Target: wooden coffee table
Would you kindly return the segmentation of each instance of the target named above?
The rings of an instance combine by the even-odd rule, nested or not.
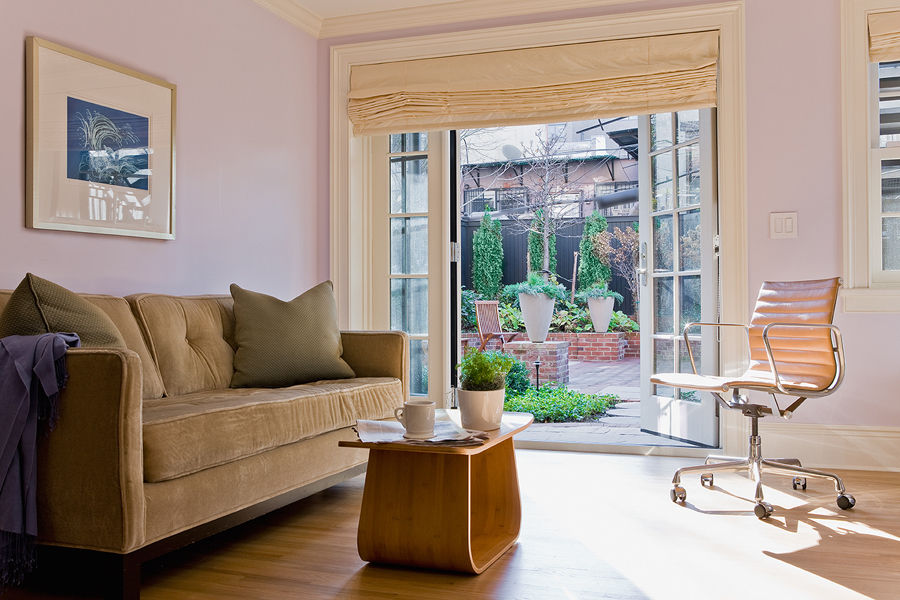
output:
[[[511,547],[518,537],[521,518],[521,507],[512,436],[526,428],[533,422],[532,414],[504,412],[501,429],[490,433],[490,438],[483,445],[471,447],[417,446],[398,443],[364,443],[357,441],[340,441],[339,446],[370,449],[357,538],[359,555],[365,561],[474,573],[481,573]],[[458,411],[447,411],[458,424]]]

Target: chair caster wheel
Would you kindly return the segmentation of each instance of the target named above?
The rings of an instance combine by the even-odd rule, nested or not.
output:
[[[754,513],[760,520],[764,520],[768,518],[773,512],[773,507],[769,503],[763,502],[758,502],[754,508]]]
[[[686,498],[686,491],[683,487],[679,485],[675,485],[670,491],[670,497],[672,501],[676,503],[680,502],[684,502]]]
[[[807,479],[803,477],[795,477],[792,482],[792,486],[794,490],[800,489],[805,490],[807,489]]]
[[[707,487],[713,487],[714,483],[714,477],[713,473],[705,473],[700,475],[700,479],[701,485]]]
[[[846,494],[842,494],[837,497],[837,504],[840,509],[845,510],[849,510],[855,506],[855,499],[852,495]]]

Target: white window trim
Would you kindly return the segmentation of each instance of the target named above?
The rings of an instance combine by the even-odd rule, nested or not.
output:
[[[718,97],[718,162],[722,289],[721,320],[745,322],[748,315],[748,265],[746,223],[746,142],[744,2],[727,3],[522,25],[336,46],[331,49],[330,147],[331,277],[335,286],[341,328],[367,328],[371,322],[371,292],[370,253],[371,193],[366,187],[365,137],[353,137],[346,110],[351,65],[472,53],[630,37],[669,34],[716,29],[720,34]],[[723,416],[721,440],[727,453],[743,451],[746,442],[741,414]],[[738,372],[744,365],[744,341],[736,337],[723,339],[720,349],[720,361],[724,373]]]
[[[842,118],[843,150],[843,287],[842,294],[845,312],[900,312],[900,283],[877,281],[873,274],[872,262],[879,252],[872,246],[879,241],[873,234],[871,209],[874,194],[878,193],[880,177],[876,178],[875,161],[877,151],[870,146],[870,136],[875,135],[873,128],[873,104],[871,96],[871,71],[868,53],[868,14],[888,10],[900,10],[900,0],[842,0]]]

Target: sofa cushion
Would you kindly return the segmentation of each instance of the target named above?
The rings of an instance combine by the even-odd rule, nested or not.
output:
[[[341,357],[342,351],[341,337],[337,322],[337,311],[331,281],[325,281],[290,301],[283,301],[268,295],[243,289],[235,284],[230,285],[234,301],[235,331],[236,347],[231,387],[282,387],[324,379],[354,378],[354,372]]]
[[[245,388],[209,391],[145,401],[143,411],[144,476],[147,483],[164,481],[237,460],[323,433],[354,425],[357,419],[381,419],[393,416],[393,410],[403,403],[401,381],[395,378],[372,377],[347,380],[329,380],[278,389]]]
[[[0,337],[12,335],[37,335],[52,332],[76,332],[79,336],[84,347],[125,347],[124,339],[109,317],[101,310],[75,293],[54,283],[27,272],[25,277],[13,292],[0,316]]]
[[[142,393],[144,398],[160,398],[166,393],[157,367],[151,355],[138,325],[126,300],[120,297],[96,294],[78,294],[83,298],[104,311],[120,332],[127,348],[137,353],[141,359],[142,373]],[[10,290],[0,290],[0,312],[2,312],[12,293]]]
[[[234,353],[234,322],[232,308],[232,299],[228,296],[209,296],[181,297],[153,294],[140,294],[127,297],[137,320],[145,335],[152,355],[157,364],[168,396],[177,396],[202,391],[228,388],[232,377]]]

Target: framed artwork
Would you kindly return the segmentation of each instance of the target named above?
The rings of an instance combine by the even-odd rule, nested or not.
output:
[[[175,239],[174,169],[174,146],[176,87],[172,84],[36,37],[26,39],[26,227],[165,239]]]

